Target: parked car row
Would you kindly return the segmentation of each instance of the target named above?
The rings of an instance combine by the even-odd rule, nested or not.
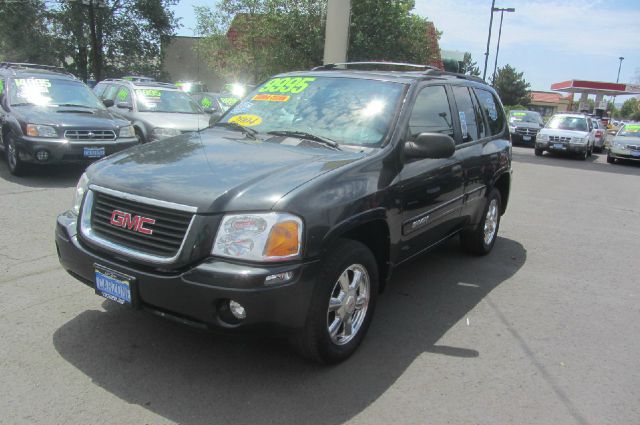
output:
[[[535,145],[535,154],[540,157],[545,151],[579,156],[583,159],[587,159],[593,153],[596,142],[596,128],[593,121],[589,116],[579,113],[557,113],[551,118],[543,129],[538,134]]]

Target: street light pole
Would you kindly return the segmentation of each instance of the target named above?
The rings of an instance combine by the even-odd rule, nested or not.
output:
[[[491,13],[499,11],[501,14],[498,39],[495,58],[494,67],[492,78],[492,84],[494,83],[496,76],[497,66],[499,51],[501,35],[501,32],[503,20],[503,16],[504,12],[515,12],[515,8],[493,8]]]
[[[492,0],[491,12],[490,17],[490,22],[488,36],[485,57],[483,75],[483,81],[486,77],[486,74],[490,45],[492,26],[493,16],[493,12],[495,4],[495,0]]]
[[[616,83],[620,82],[619,81],[620,74],[622,61],[624,60],[624,57],[619,57],[619,67],[617,75]]]
[[[617,76],[616,83],[619,83],[619,79],[620,75],[622,61],[624,60],[624,57],[620,56],[622,57],[619,57],[619,66]],[[612,105],[610,116],[611,119],[613,119],[613,113],[615,109],[615,102],[616,96],[613,96]]]

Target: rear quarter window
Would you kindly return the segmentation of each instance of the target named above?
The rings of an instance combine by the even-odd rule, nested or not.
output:
[[[500,103],[496,97],[490,91],[478,88],[474,88],[477,97],[481,108],[488,121],[491,135],[493,136],[503,133],[505,121],[505,116]]]

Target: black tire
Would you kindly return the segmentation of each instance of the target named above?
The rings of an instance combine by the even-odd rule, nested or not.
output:
[[[343,361],[353,354],[366,334],[374,312],[379,287],[377,262],[371,251],[363,244],[354,240],[340,239],[323,261],[322,270],[318,276],[305,327],[290,338],[290,342],[303,357],[325,364],[333,364]],[[356,276],[348,273],[349,269],[355,266],[362,266],[369,277],[368,294],[368,301],[359,325],[353,334],[344,338],[351,338],[342,344],[336,343],[332,338],[329,332],[329,321],[334,321],[339,315],[337,310],[333,313],[329,312],[329,301],[335,294],[335,290],[342,291],[338,280],[345,272],[349,276]],[[352,318],[356,315],[358,297],[350,296],[350,302],[345,300],[345,308],[349,307],[353,309]],[[336,328],[345,332],[344,321]]]
[[[141,131],[137,128],[135,128],[135,134],[138,140],[139,145],[140,144],[142,144],[146,143],[146,138],[145,140],[144,136]]]
[[[614,158],[609,155],[607,155],[607,163],[612,164],[614,164],[616,162],[615,158]]]
[[[491,251],[496,241],[499,229],[501,214],[501,193],[495,188],[489,193],[480,223],[474,229],[464,231],[460,233],[460,239],[463,250],[468,253],[474,255],[486,255]],[[496,216],[495,217],[496,222],[494,226],[494,231],[488,243],[485,237],[485,226],[490,207],[495,199]]]
[[[542,156],[544,151],[543,149],[535,148],[535,150],[534,151],[536,156]]]
[[[579,158],[584,161],[585,160],[588,158],[589,154],[588,149],[584,149],[586,150],[584,152],[580,154]]]
[[[23,175],[26,167],[26,165],[20,158],[19,153],[15,144],[15,137],[13,132],[9,131],[4,138],[4,143],[5,157],[9,170],[12,175],[18,176]]]
[[[593,152],[593,149],[595,148],[592,147],[588,149],[588,157],[591,157]]]

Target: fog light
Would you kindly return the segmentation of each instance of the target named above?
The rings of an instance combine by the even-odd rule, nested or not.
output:
[[[36,159],[39,161],[44,162],[48,160],[49,158],[49,152],[45,150],[40,150],[36,152]]]
[[[246,318],[246,312],[244,307],[239,303],[233,300],[229,300],[229,308],[234,317],[241,320]]]
[[[288,272],[280,273],[272,275],[267,276],[265,279],[265,284],[273,284],[282,283],[291,280],[293,277],[293,273],[294,272],[290,271]]]

